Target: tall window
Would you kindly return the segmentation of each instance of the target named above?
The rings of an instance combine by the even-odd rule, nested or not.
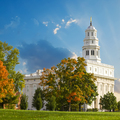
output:
[[[93,36],[93,32],[91,32],[91,36]]]
[[[29,92],[29,86],[27,86],[27,92]]]
[[[89,55],[89,50],[87,50],[86,53],[86,55]]]
[[[91,50],[91,55],[94,55],[94,50]]]
[[[88,35],[89,37],[89,33],[88,31]]]
[[[92,39],[92,45],[94,41]]]

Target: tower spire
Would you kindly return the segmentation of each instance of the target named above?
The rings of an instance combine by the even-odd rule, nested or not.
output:
[[[92,26],[92,17],[90,17],[90,26]]]

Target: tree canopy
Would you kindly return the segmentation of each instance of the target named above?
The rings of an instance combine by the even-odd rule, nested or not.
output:
[[[108,91],[108,93],[104,95],[104,96],[100,98],[100,105],[102,105],[102,109],[110,110],[111,112],[112,109],[116,109],[117,107],[117,103],[116,98],[112,92],[110,94]]]
[[[4,98],[8,95],[13,96],[14,96],[15,92],[14,94],[14,83],[13,79],[9,79],[8,76],[9,74],[7,70],[6,71],[6,66],[3,66],[3,63],[0,59],[0,103],[2,103]]]
[[[3,63],[4,66],[6,66],[6,70],[7,70],[9,74],[8,77],[9,79],[13,79],[15,87],[15,91],[22,90],[24,86],[24,84],[25,82],[23,78],[24,78],[24,74],[23,76],[20,72],[16,72],[15,70],[15,67],[18,63],[19,65],[19,50],[16,48],[13,49],[13,46],[10,45],[10,47],[5,41],[4,43],[0,41],[0,59]]]
[[[93,74],[89,73],[86,72],[85,67],[86,65],[84,61],[86,60],[83,58],[78,57],[77,60],[69,58],[67,60],[66,58],[62,60],[61,61],[57,66],[57,67],[54,66],[49,69],[43,69],[43,72],[40,78],[41,82],[40,83],[41,86],[43,86],[43,90],[45,94],[45,97],[46,99],[53,95],[54,96],[56,96],[56,99],[58,106],[62,107],[66,105],[70,106],[69,107],[69,112],[71,108],[71,103],[74,102],[83,104],[84,103],[88,103],[90,104],[92,100],[94,100],[97,95],[97,90],[94,81],[97,79],[95,79]],[[62,100],[62,104],[61,102]]]

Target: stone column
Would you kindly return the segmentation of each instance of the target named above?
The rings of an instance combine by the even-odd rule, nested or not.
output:
[[[105,86],[103,82],[102,84],[102,98],[104,96],[105,92]]]
[[[99,103],[100,95],[98,95],[97,100],[97,107],[99,110],[100,106]],[[99,92],[99,82],[97,82],[98,94]]]
[[[112,91],[114,94],[114,84],[112,84]]]
[[[108,88],[108,92],[110,92],[110,84],[107,84]]]

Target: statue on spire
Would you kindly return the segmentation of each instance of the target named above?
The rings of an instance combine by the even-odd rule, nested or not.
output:
[[[90,17],[90,26],[92,26],[92,17]]]

